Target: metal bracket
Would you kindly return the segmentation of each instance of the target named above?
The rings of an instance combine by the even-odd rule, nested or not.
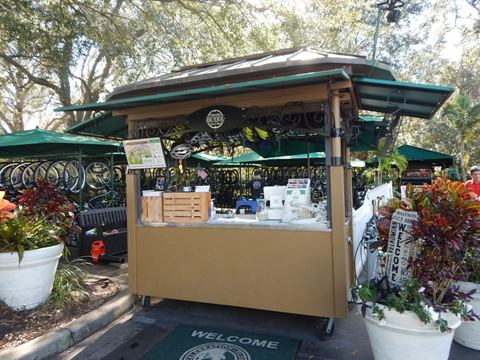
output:
[[[344,133],[341,128],[333,128],[331,131],[331,137],[333,138],[337,137],[341,137],[345,134]]]
[[[342,166],[342,158],[340,157],[332,157],[331,160],[331,166]]]

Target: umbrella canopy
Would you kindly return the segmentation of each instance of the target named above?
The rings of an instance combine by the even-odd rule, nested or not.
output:
[[[305,153],[303,154],[290,155],[271,157],[265,158],[259,162],[263,165],[268,166],[284,166],[303,165],[307,164],[308,155]],[[310,160],[312,164],[324,163],[325,159],[325,152],[314,152],[309,154]]]
[[[453,157],[447,154],[442,153],[418,147],[409,145],[402,145],[397,147],[398,153],[406,158],[409,164],[409,168],[413,167],[428,166],[428,167],[439,166],[445,168],[453,166],[454,161]],[[370,164],[376,164],[378,161],[377,157],[373,157],[371,160],[367,161]]]
[[[4,135],[0,136],[0,158],[20,157],[29,158],[52,156],[67,156],[80,154],[80,152],[85,155],[93,155],[104,154],[118,151],[121,144],[115,141],[101,140],[95,138],[68,134],[40,129],[33,129]]]
[[[308,157],[310,157],[311,164],[317,164],[324,163],[325,159],[325,152],[313,152],[308,155],[307,153],[301,154],[279,156],[263,158],[263,157],[252,151],[243,155],[215,163],[215,166],[236,166],[248,164],[259,164],[267,166],[285,166],[306,165]],[[354,167],[365,167],[365,162],[357,159],[352,159],[350,163]]]
[[[192,166],[199,165],[203,167],[209,167],[218,162],[226,159],[224,156],[207,154],[203,153],[196,153],[191,156],[191,157],[187,159],[187,165]]]
[[[423,163],[427,164],[431,166],[437,166],[448,167],[453,165],[453,157],[450,155],[438,152],[409,145],[402,145],[397,148],[400,155],[402,155],[407,159],[409,163]]]
[[[254,151],[249,152],[239,156],[226,159],[215,163],[214,165],[217,166],[237,166],[248,163],[252,164],[253,163],[260,163],[260,162],[265,159]]]

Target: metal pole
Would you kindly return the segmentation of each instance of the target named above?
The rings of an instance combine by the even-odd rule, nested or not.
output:
[[[83,193],[83,185],[80,189],[79,194],[79,210],[82,211],[84,210]],[[79,166],[82,167],[83,167],[82,158],[82,151],[80,148],[79,157]],[[80,185],[84,182],[79,178],[80,184]],[[82,170],[84,173],[83,177],[84,175],[86,178],[86,173]],[[80,168],[79,170],[79,176],[80,178]]]
[[[110,167],[110,171],[111,175],[110,179],[111,193],[111,199],[112,203],[110,204],[114,205],[114,200],[115,196],[114,189],[114,158],[113,151],[111,152]]]
[[[310,180],[311,176],[311,171],[310,154],[310,146],[308,141],[307,144],[307,171],[308,177]]]
[[[376,53],[378,40],[381,22],[381,19],[383,15],[383,10],[380,8],[378,8],[374,35],[374,40],[372,52],[372,57],[369,62],[370,62],[370,65],[374,65],[376,61]]]

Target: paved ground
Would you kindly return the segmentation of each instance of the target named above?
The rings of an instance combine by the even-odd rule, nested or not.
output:
[[[0,350],[0,360],[36,360],[51,359],[53,355],[70,347],[80,342],[90,335],[110,324],[121,316],[127,312],[131,311],[135,302],[135,297],[128,293],[127,279],[128,275],[128,268],[126,264],[113,264],[109,266],[88,264],[82,265],[87,272],[97,276],[110,278],[119,285],[119,290],[118,294],[98,308],[73,320],[59,329],[53,330],[17,347],[5,350]]]
[[[336,320],[334,334],[330,337],[323,335],[322,323],[312,317],[294,315],[240,308],[170,300],[153,303],[149,311],[137,311],[124,316],[100,332],[92,336],[65,352],[57,356],[54,360],[134,360],[139,359],[170,331],[180,324],[226,328],[256,333],[297,338],[303,340],[296,360],[324,360],[328,359],[341,360],[347,359],[372,360],[372,355],[367,335],[361,316],[356,309],[352,309],[347,320]],[[470,350],[454,343],[451,352],[450,360],[471,360],[480,358],[480,352]]]

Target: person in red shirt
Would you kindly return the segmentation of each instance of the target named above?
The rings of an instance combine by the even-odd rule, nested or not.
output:
[[[473,192],[478,196],[476,197],[480,197],[480,167],[478,166],[472,166],[470,169],[471,180],[469,180],[465,183],[466,187],[470,188],[472,192]]]

